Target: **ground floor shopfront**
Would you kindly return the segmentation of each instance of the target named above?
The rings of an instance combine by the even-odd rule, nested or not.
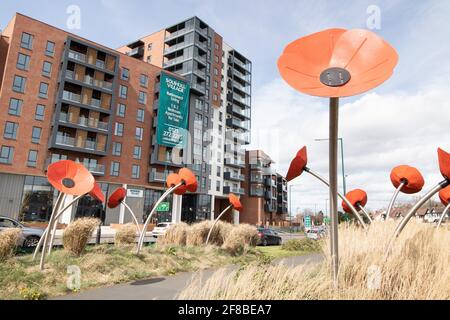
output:
[[[26,222],[47,222],[57,197],[57,191],[50,185],[45,177],[19,175],[4,173],[0,173],[0,215],[10,217]],[[166,199],[165,204],[152,220],[152,223],[163,222],[175,222],[184,221],[190,223],[215,218],[220,212],[215,215],[216,210],[221,210],[226,204],[225,199],[216,199],[212,196],[207,194],[188,194],[181,196],[171,195]],[[104,225],[127,223],[133,221],[130,215],[122,205],[113,209],[107,208],[107,206],[87,195],[78,200],[71,209],[61,216],[60,222],[66,224],[78,217],[96,217],[102,220]],[[119,187],[125,187],[127,191],[126,202],[136,215],[139,222],[143,222],[165,189],[146,188],[139,186],[125,185],[102,182],[100,178],[98,182],[107,198]],[[68,195],[64,203],[69,204],[74,198]],[[228,219],[232,222],[236,219]]]

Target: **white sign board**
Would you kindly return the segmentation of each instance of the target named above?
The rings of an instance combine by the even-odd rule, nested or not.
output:
[[[142,198],[144,194],[144,193],[142,189],[127,189],[127,197],[134,198]]]

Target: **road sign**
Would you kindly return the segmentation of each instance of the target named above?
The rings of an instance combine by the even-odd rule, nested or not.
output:
[[[304,217],[304,224],[305,228],[311,228],[311,216],[308,215]]]
[[[169,202],[161,202],[157,208],[156,211],[159,212],[168,212],[169,210]]]

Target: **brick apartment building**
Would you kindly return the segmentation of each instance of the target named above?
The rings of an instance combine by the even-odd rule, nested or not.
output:
[[[250,142],[251,62],[226,44],[214,30],[196,17],[187,20],[114,50],[23,15],[16,14],[0,35],[0,214],[26,220],[47,220],[57,193],[44,178],[48,164],[61,159],[69,159],[81,162],[92,172],[107,196],[119,186],[126,186],[129,192],[126,201],[140,218],[148,212],[164,189],[165,178],[168,173],[186,165],[196,172],[200,188],[197,193],[181,197],[175,196],[169,199],[170,212],[159,214],[159,220],[192,221],[213,218],[227,205],[226,197],[229,192],[244,195],[245,152],[240,147]],[[188,125],[190,136],[186,150],[157,144],[160,78],[163,73],[181,81],[187,81],[191,86]],[[75,217],[90,215],[101,216],[106,224],[130,221],[123,208],[107,209],[87,195],[61,220],[66,223]],[[234,221],[239,221],[239,215],[234,211]]]

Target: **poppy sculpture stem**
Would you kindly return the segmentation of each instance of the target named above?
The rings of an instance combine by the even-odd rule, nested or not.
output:
[[[47,232],[45,235],[40,260],[40,270],[42,271],[44,268],[44,264],[46,249],[48,242],[49,238],[49,234],[51,229],[55,213],[58,212],[59,209],[62,204],[62,203],[65,198],[65,194],[61,192],[60,192],[58,196],[56,201],[55,206],[52,211],[49,221],[49,225],[47,227]]]
[[[332,271],[334,287],[338,289],[338,270],[339,264],[338,241],[338,204],[337,200],[338,194],[337,168],[338,144],[338,130],[339,108],[339,98],[335,97],[330,97],[329,132],[329,171],[330,193],[330,209],[329,209],[331,221],[330,235]]]
[[[137,247],[136,254],[139,254],[142,248],[147,228],[152,216],[161,202],[165,200],[166,197],[174,191],[174,190],[183,185],[183,182],[181,182],[176,185],[171,187],[165,191],[165,192],[158,200],[155,204],[145,222],[142,230],[141,230],[139,239]]]
[[[370,222],[371,223],[373,222],[370,216],[363,206],[360,204],[358,204],[358,208],[363,212]]]
[[[125,201],[122,201],[121,204],[124,205],[125,208],[130,212],[131,216],[132,216],[137,228],[139,234],[141,233],[141,229],[140,228],[139,223],[134,213],[131,209],[128,204],[125,203]]]
[[[231,204],[223,210],[215,220],[208,233],[205,245],[208,245],[209,240],[213,230],[215,226],[220,219],[229,209],[233,207]]]
[[[436,229],[438,229],[442,223],[443,220],[450,208],[450,204],[448,204],[445,208],[442,214],[441,215],[438,223]]]
[[[432,197],[442,189],[450,185],[450,180],[446,180],[448,179],[442,181],[437,185],[429,191],[414,205],[406,215],[399,223],[396,228],[393,235],[390,240],[386,252],[386,259],[391,251],[393,243],[402,231],[411,218],[411,217],[415,215],[418,209],[424,204]]]
[[[389,204],[388,208],[386,212],[386,215],[384,219],[386,222],[389,216],[390,218],[390,214],[393,208],[394,202],[395,204],[396,199],[400,192],[403,187],[405,186],[406,182],[404,181],[402,181],[395,191],[391,200]]]
[[[338,196],[345,202],[352,211],[353,214],[357,217],[358,221],[364,229],[368,229],[362,218],[356,209],[351,203],[345,196],[338,192]],[[324,178],[310,169],[305,167],[304,171],[310,174],[329,187],[329,182]]]

